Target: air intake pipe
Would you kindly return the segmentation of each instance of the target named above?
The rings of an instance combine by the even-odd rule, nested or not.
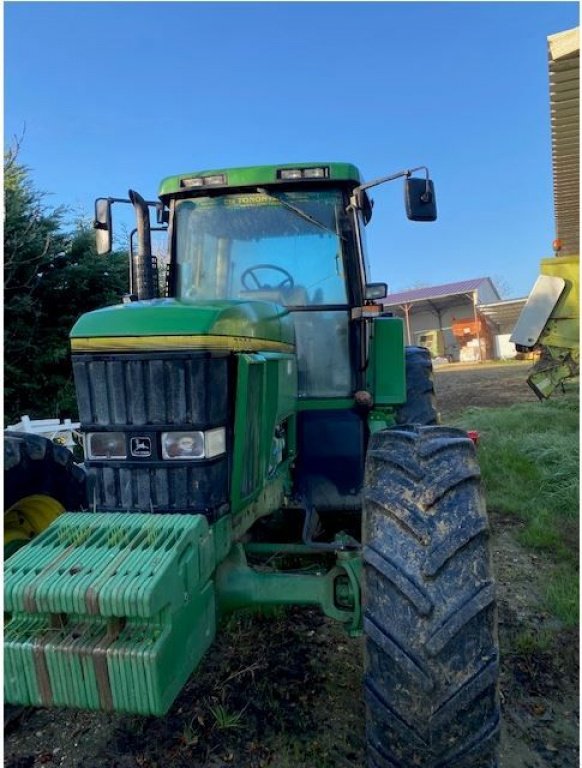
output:
[[[149,209],[144,199],[135,190],[129,190],[128,195],[136,213],[138,242],[137,247],[137,253],[131,253],[131,275],[132,281],[131,292],[136,295],[138,300],[144,300],[156,298],[157,294],[157,265],[152,253]]]

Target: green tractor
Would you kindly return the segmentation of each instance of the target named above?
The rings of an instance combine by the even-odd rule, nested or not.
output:
[[[435,190],[424,167],[363,183],[353,164],[309,163],[205,171],[169,177],[162,182],[158,202],[150,203],[131,190],[127,202],[109,197],[96,201],[97,250],[111,250],[113,203],[131,202],[137,215],[137,247],[131,250],[131,291],[122,304],[82,315],[71,332],[72,358],[85,456],[86,486],[71,458],[35,436],[7,435],[6,486],[10,551],[5,567],[5,700],[13,704],[80,708],[163,716],[212,643],[221,618],[235,610],[290,605],[317,606],[354,636],[364,632],[368,754],[369,767],[496,767],[499,724],[497,628],[487,522],[474,444],[464,431],[437,425],[429,351],[404,345],[402,321],[381,311],[386,284],[369,282],[363,231],[372,215],[369,187],[403,177],[407,215],[416,222],[436,219]],[[168,229],[170,267],[162,281],[152,251],[150,210],[157,206],[157,224]],[[314,567],[297,569],[297,560]]]

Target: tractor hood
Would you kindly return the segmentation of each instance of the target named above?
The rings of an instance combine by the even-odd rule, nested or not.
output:
[[[70,333],[72,352],[192,349],[217,349],[235,351],[293,351],[294,339],[293,323],[287,310],[278,304],[262,301],[226,301],[184,302],[173,299],[158,299],[108,307],[85,314],[77,322]]]

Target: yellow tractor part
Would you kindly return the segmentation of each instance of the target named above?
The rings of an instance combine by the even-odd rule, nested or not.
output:
[[[13,553],[45,530],[65,511],[76,511],[88,508],[87,476],[83,468],[74,462],[73,454],[64,446],[56,444],[42,435],[14,430],[6,430],[4,436],[4,558],[10,557]]]
[[[578,351],[579,344],[579,255],[568,255],[548,258],[541,260],[540,275],[563,279],[565,283],[565,289],[562,293],[539,339],[539,343],[551,347],[563,347]]]
[[[530,372],[528,383],[540,399],[549,397],[564,382],[579,375],[580,352],[579,347],[579,255],[567,255],[543,259],[541,263],[540,275],[523,309],[510,339],[515,343],[518,351],[540,351],[540,358]]]
[[[37,535],[47,528],[61,513],[65,511],[61,503],[48,495],[35,494],[21,499],[14,504],[4,513],[4,558],[7,558]]]
[[[561,279],[565,282],[565,288],[554,308],[537,342],[541,348],[541,357],[538,363],[533,367],[528,380],[529,385],[541,399],[549,397],[556,388],[563,385],[566,380],[573,379],[579,375],[579,258],[576,254],[542,259],[540,274]]]

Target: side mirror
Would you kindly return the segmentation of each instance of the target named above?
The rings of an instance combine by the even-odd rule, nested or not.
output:
[[[377,300],[382,299],[386,297],[388,288],[386,283],[367,283],[365,289],[365,300]]]
[[[111,200],[107,198],[98,198],[95,202],[95,219],[92,225],[96,231],[96,250],[99,255],[104,255],[110,253],[112,249],[112,229]]]
[[[437,220],[436,200],[433,182],[429,178],[408,177],[405,181],[405,197],[406,213],[409,220],[414,221],[433,221]]]

